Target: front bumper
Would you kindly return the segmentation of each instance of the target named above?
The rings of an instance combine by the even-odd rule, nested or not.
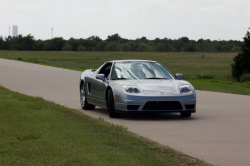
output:
[[[159,113],[168,112],[188,112],[195,113],[196,111],[196,99],[195,95],[191,94],[192,95],[174,96],[147,96],[131,95],[121,96],[115,103],[115,108],[117,112],[125,112],[129,113],[138,112]],[[147,105],[146,105],[148,102],[153,103],[157,106],[157,103],[164,103],[165,101],[165,105],[162,107],[147,107]],[[178,108],[172,107],[167,107],[168,103],[179,103]]]

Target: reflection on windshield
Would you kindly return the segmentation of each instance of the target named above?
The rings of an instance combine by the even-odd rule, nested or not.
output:
[[[158,63],[152,62],[123,62],[119,63],[116,63],[114,67],[111,75],[111,79],[115,80],[122,79],[173,79],[173,77],[163,66]]]

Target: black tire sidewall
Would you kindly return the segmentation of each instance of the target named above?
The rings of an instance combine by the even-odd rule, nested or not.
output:
[[[114,102],[113,93],[111,89],[109,89],[108,92],[108,107],[109,113],[115,113],[114,104]]]
[[[111,118],[120,117],[120,116],[122,114],[118,113],[115,112],[114,99],[113,93],[111,89],[109,89],[108,92],[108,105],[109,115]]]

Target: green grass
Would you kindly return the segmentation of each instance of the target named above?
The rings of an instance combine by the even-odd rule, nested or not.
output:
[[[231,68],[230,64],[233,62],[232,60],[236,53],[203,53],[167,52],[163,53],[157,52],[64,52],[66,51],[55,52],[31,51],[0,51],[0,58],[18,59],[20,57],[24,61],[54,66],[81,71],[88,69],[94,69],[99,67],[100,65],[109,60],[132,59],[139,59],[154,60],[159,62],[168,68],[174,74],[179,72],[184,74],[184,77],[187,78],[195,77],[199,74],[206,73],[211,73],[215,74],[219,78],[228,78],[231,74]]]
[[[217,79],[209,79],[211,80],[206,79],[202,80],[198,80],[194,79],[195,80],[186,80],[189,81],[196,89],[201,90],[211,91],[218,92],[230,93],[237,94],[250,95],[250,82],[245,82],[241,83],[234,81],[223,80]]]
[[[233,59],[237,53],[201,53],[169,52],[162,53],[156,52],[67,52],[63,51],[57,52],[29,51],[0,51],[0,58],[4,58],[17,60],[40,64],[75,70],[82,71],[86,69],[93,69],[97,68],[105,62],[109,60],[130,59],[141,59],[154,60],[159,62],[165,66],[174,74],[178,72],[184,74],[184,79],[188,80],[193,79],[190,81],[196,89],[201,90],[205,90],[221,92],[241,94],[250,95],[250,87],[245,83],[238,83],[234,81],[231,77],[231,63],[233,63]],[[213,78],[213,81],[199,79],[195,79],[199,74],[199,77],[209,76]]]
[[[128,131],[126,127],[120,125],[116,125],[105,122],[102,118],[96,119],[83,114],[77,110],[73,110],[47,101],[41,98],[24,95],[0,87],[0,165],[172,165],[210,165],[202,161],[189,157],[166,146],[164,146],[132,133]]]

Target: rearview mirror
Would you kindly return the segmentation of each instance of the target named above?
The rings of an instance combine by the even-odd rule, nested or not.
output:
[[[96,79],[101,79],[104,83],[105,81],[105,75],[103,74],[97,74],[96,77]]]
[[[175,73],[177,74],[175,75],[178,81],[179,80],[183,78],[183,74],[179,73]]]

